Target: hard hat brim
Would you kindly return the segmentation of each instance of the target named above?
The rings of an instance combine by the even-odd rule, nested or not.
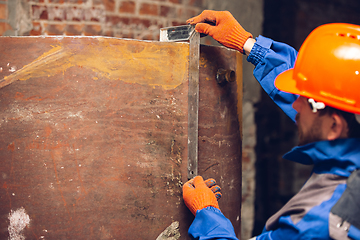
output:
[[[299,95],[304,97],[311,98],[318,102],[323,102],[327,106],[335,108],[348,112],[358,114],[360,115],[360,107],[355,105],[355,101],[351,99],[342,98],[340,102],[338,99],[332,100],[320,95],[314,95],[313,93],[301,90],[297,87],[297,82],[294,78],[294,69],[289,69],[278,75],[275,80],[275,86],[278,90],[292,94]]]
[[[281,91],[299,95],[303,95],[300,91],[296,86],[296,82],[293,78],[293,75],[294,69],[289,69],[278,75],[275,80],[275,87]]]

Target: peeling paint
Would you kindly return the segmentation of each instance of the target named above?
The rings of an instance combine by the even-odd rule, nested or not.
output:
[[[22,233],[23,229],[28,226],[29,226],[30,222],[30,218],[23,207],[21,207],[15,211],[11,210],[11,212],[9,215],[10,224],[8,228],[9,234],[9,240],[24,240],[25,238]]]
[[[10,66],[9,72],[15,72],[16,70],[16,66],[12,66],[11,68]]]
[[[95,75],[91,79],[106,78],[112,80],[120,80],[129,83],[136,83],[144,85],[159,86],[165,89],[174,89],[182,83],[187,80],[188,66],[189,48],[188,44],[183,43],[169,44],[161,50],[155,45],[140,41],[135,44],[131,41],[107,38],[97,38],[98,41],[85,39],[72,42],[65,42],[65,39],[61,40],[58,45],[52,46],[52,49],[39,56],[37,59],[18,70],[0,80],[0,88],[18,80],[27,80],[32,78],[45,77],[49,77],[63,73],[68,69],[72,67],[79,67],[93,70]]]
[[[178,221],[175,221],[162,232],[156,239],[157,240],[176,240],[180,238],[179,223]]]

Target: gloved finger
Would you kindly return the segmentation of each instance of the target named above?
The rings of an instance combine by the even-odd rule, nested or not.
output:
[[[205,183],[210,189],[211,187],[216,185],[216,183],[215,179],[211,178],[210,178],[206,180],[205,179]]]
[[[210,189],[213,191],[211,192],[218,193],[216,192],[221,192],[221,188],[217,185],[214,186],[213,185]]]
[[[212,36],[212,34],[217,27],[206,23],[198,23],[197,25],[196,23],[195,29],[197,32]]]
[[[192,18],[191,18],[186,21],[187,24],[195,24],[205,22],[211,22],[216,23],[216,11],[210,10],[204,10],[201,14]]]
[[[215,195],[216,199],[218,200],[222,197],[221,188],[217,185],[215,185],[211,187],[210,188]]]
[[[183,187],[183,192],[185,188],[190,189],[194,189],[195,188],[193,184],[194,180],[194,179],[195,178],[191,179],[184,184]]]
[[[194,179],[193,184],[195,188],[203,187],[207,187],[202,177],[200,176],[196,176]]]
[[[222,196],[221,192],[217,192],[216,194],[215,192],[215,196],[218,201],[219,201]]]

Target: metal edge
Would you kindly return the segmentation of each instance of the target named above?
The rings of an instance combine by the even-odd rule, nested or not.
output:
[[[179,25],[181,26],[169,27],[161,28],[160,31],[160,37],[159,41],[164,42],[172,42],[185,41],[189,41],[196,31],[195,30],[195,25]],[[182,32],[182,33],[186,32],[187,34],[186,36],[182,37],[175,38],[170,40],[171,34],[175,32]]]
[[[199,99],[199,68],[200,46],[200,34],[194,31],[194,34],[190,37],[189,64],[189,78],[188,101],[188,179],[192,179],[194,177],[198,175],[198,121]]]

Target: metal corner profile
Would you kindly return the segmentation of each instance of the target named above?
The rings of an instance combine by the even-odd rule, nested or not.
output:
[[[160,31],[160,41],[163,42],[170,42],[185,41],[189,41],[194,34],[196,33],[195,29],[195,25],[180,25],[182,26],[171,27],[161,28]]]
[[[200,35],[198,32],[194,31],[189,40],[190,41],[189,62],[189,78],[188,101],[188,180],[198,175],[198,122],[199,100],[199,67],[200,45]]]
[[[182,25],[184,26],[169,27],[160,29],[160,41],[165,42],[185,41],[189,41],[189,76],[188,99],[188,163],[187,167],[188,173],[188,179],[192,179],[194,177],[198,175],[198,123],[199,101],[199,69],[200,47],[200,34],[195,31],[195,25]]]

